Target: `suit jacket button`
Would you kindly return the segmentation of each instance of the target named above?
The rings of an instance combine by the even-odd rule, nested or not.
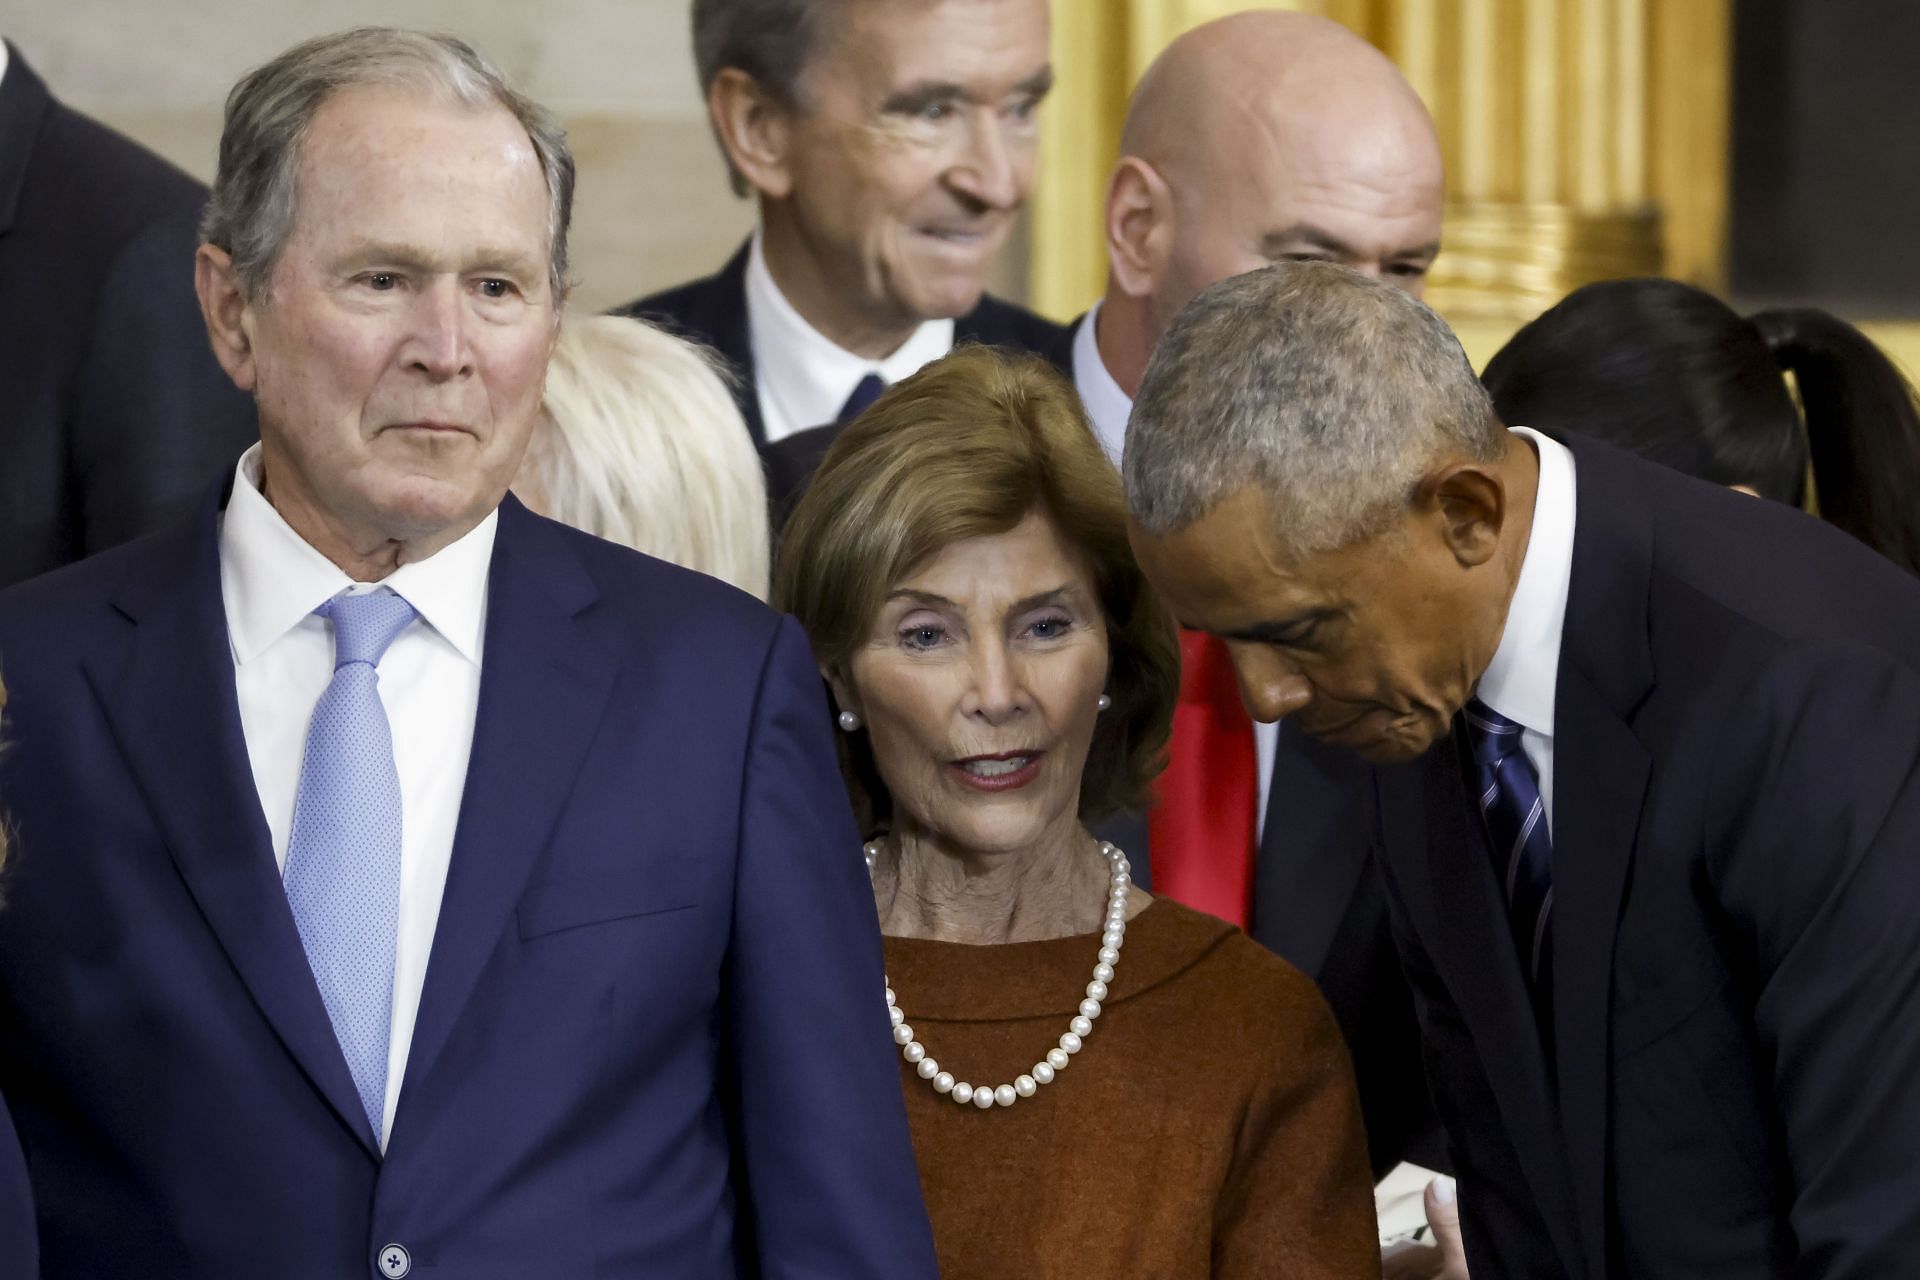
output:
[[[399,1244],[393,1243],[382,1247],[377,1253],[376,1266],[379,1273],[390,1280],[399,1280],[408,1275],[411,1269],[411,1258],[407,1249]]]

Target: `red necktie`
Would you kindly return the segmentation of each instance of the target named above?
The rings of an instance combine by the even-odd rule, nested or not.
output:
[[[1150,866],[1154,891],[1245,928],[1249,925],[1252,899],[1258,782],[1252,723],[1240,699],[1236,678],[1225,643],[1203,632],[1181,632],[1183,671],[1178,705],[1175,712],[1168,766],[1158,781],[1158,803],[1149,815]]]

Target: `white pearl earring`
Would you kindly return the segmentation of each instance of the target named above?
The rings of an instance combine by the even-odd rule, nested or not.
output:
[[[858,715],[850,711],[841,711],[837,718],[838,727],[844,732],[853,733],[861,727],[861,721]]]
[[[1111,708],[1112,704],[1112,699],[1108,694],[1103,693],[1098,697],[1096,705],[1097,710],[1103,712]]]

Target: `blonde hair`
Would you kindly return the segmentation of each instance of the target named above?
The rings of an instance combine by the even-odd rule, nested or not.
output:
[[[573,527],[715,577],[765,599],[768,589],[770,542],[765,481],[751,437],[718,365],[706,351],[639,320],[612,315],[565,319],[548,369],[542,416],[515,484],[528,504]]]

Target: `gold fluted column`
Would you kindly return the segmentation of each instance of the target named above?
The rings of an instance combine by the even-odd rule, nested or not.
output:
[[[1731,69],[1731,0],[1300,0],[1276,6],[1318,12],[1348,25],[1394,58],[1435,115],[1450,182],[1445,241],[1427,296],[1453,319],[1490,321],[1502,328],[1529,317],[1583,282],[1658,271],[1712,287],[1723,281]],[[1170,39],[1200,22],[1251,6],[1239,0],[1055,0],[1055,56],[1059,88],[1046,110],[1030,237],[1030,297],[1039,310],[1064,318],[1098,297],[1106,272],[1100,213],[1129,87]]]

